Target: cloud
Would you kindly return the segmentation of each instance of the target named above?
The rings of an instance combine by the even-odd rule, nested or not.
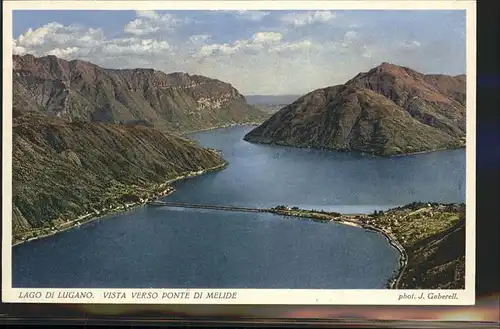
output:
[[[139,10],[135,12],[138,17],[142,17],[152,19],[159,19],[160,17],[155,11],[151,10]]]
[[[36,29],[29,29],[17,38],[13,40],[13,53],[21,55],[26,53],[30,53],[37,56],[52,55],[66,59],[79,58],[91,61],[98,62],[110,57],[119,56],[127,56],[132,61],[141,56],[166,55],[172,52],[173,48],[168,41],[149,38],[144,39],[137,37],[107,39],[104,35],[103,31],[99,29],[87,28],[80,26],[65,26],[56,22],[52,22]]]
[[[239,10],[241,11],[236,11],[234,12],[237,17],[247,20],[254,21],[260,21],[265,17],[269,15],[269,12],[250,10]]]
[[[336,16],[337,16],[335,12],[329,11],[315,11],[313,12],[305,12],[291,13],[283,15],[280,20],[286,25],[299,26],[303,26],[318,23],[330,23],[335,20]]]
[[[68,47],[66,48],[56,48],[51,50],[47,52],[47,55],[53,55],[57,57],[63,58],[67,58],[71,56],[72,55],[77,54],[80,50],[80,48],[78,47]]]
[[[25,47],[17,45],[17,41],[15,40],[13,40],[12,46],[12,50],[13,54],[18,55],[23,55],[27,53],[28,51]]]
[[[172,48],[170,44],[166,41],[161,41],[150,39],[146,39],[126,38],[124,39],[116,39],[106,43],[102,47],[102,53],[109,55],[145,55],[160,54],[165,53]]]
[[[213,55],[219,56],[221,55],[223,56],[230,55],[247,50],[253,51],[262,49],[264,47],[259,43],[255,43],[250,40],[237,40],[231,43],[203,45],[197,53],[192,56],[199,59]]]
[[[278,52],[276,53],[288,51],[295,52],[309,51],[314,50],[320,50],[324,48],[320,45],[311,41],[312,40],[302,40],[300,41],[283,43],[269,49],[269,52]]]
[[[20,35],[17,39],[13,40],[13,50],[14,54],[18,54],[31,53],[35,55],[55,55],[65,58],[70,55],[80,55],[89,52],[84,49],[88,50],[101,45],[104,41],[104,35],[101,29],[86,28],[74,25],[66,26],[56,22],[52,22],[35,29],[29,29]]]
[[[229,54],[234,53],[238,50],[238,46],[234,45],[235,46],[232,46],[226,43],[227,44],[217,44],[203,45],[199,52],[194,56],[197,57],[205,57],[215,53]]]
[[[220,59],[220,56],[225,56],[240,53],[243,55],[261,54],[270,53],[279,53],[287,51],[296,52],[315,50],[321,49],[321,46],[310,40],[302,40],[287,42],[283,40],[283,34],[276,32],[257,32],[249,39],[245,39],[237,40],[231,43],[217,44],[205,44],[200,49],[193,57],[198,59],[212,56]],[[260,51],[260,53],[255,53],[256,51]]]
[[[353,40],[357,39],[358,35],[358,32],[354,31],[350,30],[352,31],[347,31],[345,34],[344,38],[347,40]]]
[[[341,52],[350,51],[359,51],[361,47],[365,47],[365,42],[369,42],[369,40],[365,40],[358,32],[350,30],[345,33],[342,38],[337,40],[332,43],[332,48],[337,50]]]
[[[421,45],[421,43],[415,40],[409,42],[408,41],[404,41],[399,43],[400,47],[404,49],[415,49],[420,47]]]
[[[197,44],[202,44],[209,40],[211,37],[210,35],[204,34],[196,34],[198,35],[193,35],[189,37],[189,39],[192,43]]]
[[[247,51],[252,52],[264,49],[272,44],[278,43],[282,40],[283,36],[281,33],[275,32],[256,32],[251,39],[243,39],[232,41],[234,42],[220,44],[216,43],[212,44],[203,44],[199,51],[194,54],[193,57],[199,59],[214,55],[217,56],[225,56]]]
[[[125,32],[136,35],[145,35],[150,34],[156,32],[160,29],[157,25],[158,24],[152,24],[152,21],[148,20],[140,19],[135,19],[127,24],[124,29]]]
[[[18,46],[26,47],[37,46],[44,44],[65,44],[69,42],[73,42],[77,44],[86,45],[96,45],[101,41],[104,35],[101,29],[85,28],[76,25],[64,26],[56,22],[52,22],[34,30],[30,28],[27,31],[20,35],[16,41]]]
[[[363,51],[361,55],[363,58],[372,59],[372,54],[373,50],[368,46],[367,45],[363,45]]]
[[[258,43],[269,43],[278,42],[282,40],[283,39],[283,35],[281,33],[277,32],[258,32],[254,34],[253,38],[253,42]]]
[[[178,27],[187,24],[189,21],[185,18],[179,18],[173,14],[167,13],[163,14],[159,14],[154,11],[137,11],[136,14],[139,18],[134,19],[125,25],[124,30],[127,33],[139,36],[153,34],[157,32],[170,32],[174,31]]]

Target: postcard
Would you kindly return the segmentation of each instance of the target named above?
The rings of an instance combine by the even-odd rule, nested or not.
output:
[[[436,305],[474,305],[475,296],[475,1],[125,1],[7,1],[4,5],[3,136],[2,301],[15,303],[162,304]]]

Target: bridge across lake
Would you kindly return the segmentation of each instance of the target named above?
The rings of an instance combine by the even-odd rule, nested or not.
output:
[[[253,208],[234,206],[229,206],[210,204],[197,204],[177,202],[156,201],[148,202],[148,205],[157,206],[171,207],[190,208],[206,209],[217,210],[230,211],[253,212],[272,212],[272,209],[260,208]]]

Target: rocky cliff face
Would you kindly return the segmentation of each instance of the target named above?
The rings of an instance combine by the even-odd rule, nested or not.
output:
[[[460,147],[464,146],[466,122],[465,95],[465,76],[425,75],[408,68],[385,63],[367,72],[359,74],[344,84],[316,90],[304,96],[282,109],[245,136],[245,140],[253,142],[268,143],[300,147],[309,147],[348,151],[359,151],[386,156]]]
[[[196,172],[221,165],[225,162],[216,151],[201,148],[186,139],[162,132],[156,129],[139,125],[121,125],[79,121],[70,122],[65,119],[52,117],[34,112],[26,112],[15,117],[13,121],[13,152],[12,156],[13,202],[13,236],[15,240],[27,232],[72,220],[89,213],[99,213],[106,209],[121,207],[126,203],[153,197],[167,188],[165,184],[166,180],[191,172]]]
[[[78,60],[68,61],[51,56],[37,58],[31,55],[13,56],[13,69],[14,111],[36,110],[54,116],[74,120],[96,121],[110,123],[134,121],[141,120],[149,123],[160,129],[180,132],[248,122],[260,122],[265,119],[266,114],[247,104],[244,97],[228,83],[196,75],[192,76],[184,73],[173,73],[169,74],[150,69],[105,69],[88,62]]]

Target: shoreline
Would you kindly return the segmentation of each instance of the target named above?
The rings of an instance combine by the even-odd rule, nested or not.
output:
[[[419,254],[413,249],[417,245],[424,249],[442,241],[447,236],[465,226],[465,203],[457,203],[415,202],[406,205],[393,208],[371,214],[343,214],[335,212],[315,211],[301,209],[294,207],[279,206],[273,209],[273,213],[294,217],[299,220],[306,218],[313,221],[330,222],[354,226],[370,231],[382,234],[391,246],[397,250],[399,254],[398,265],[385,283],[385,289],[402,289],[401,285],[408,285],[407,271],[421,271],[422,262],[429,264],[433,255],[423,259],[419,259]],[[441,286],[451,285],[464,288],[464,277],[460,273],[461,277],[441,277]],[[442,262],[432,266],[445,266],[447,262]],[[417,224],[408,229],[408,223]],[[452,256],[455,261],[461,261],[456,256]],[[423,281],[417,284],[429,285]],[[428,275],[442,275],[434,273]]]
[[[292,209],[281,209],[271,208],[266,210],[270,213],[284,216],[297,218],[301,220],[310,220],[325,223],[335,223],[354,227],[378,233],[384,236],[390,245],[399,252],[399,265],[392,276],[387,281],[386,288],[391,289],[397,289],[401,278],[406,268],[408,261],[408,257],[406,251],[397,238],[383,227],[378,227],[364,222],[363,219],[369,216],[368,214],[352,214],[328,212],[318,212],[302,209],[295,209],[298,213],[291,213]],[[81,216],[69,222],[64,223],[54,231],[24,240],[18,241],[12,244],[13,247],[32,241],[41,239],[61,233],[77,227],[103,218],[110,215],[123,213],[130,210],[136,209],[160,198],[168,196],[176,191],[172,186],[167,186],[167,188],[153,198],[130,204],[123,208],[114,208],[102,213],[92,216],[92,213]],[[224,169],[228,164],[227,160],[223,164],[200,171],[187,173],[165,181],[162,185],[167,185],[185,179]]]
[[[190,134],[201,132],[204,132],[218,129],[235,127],[240,126],[257,126],[261,124],[261,123],[256,122],[252,121],[253,122],[239,123],[229,124],[221,126],[216,126],[208,128],[194,130],[190,131],[186,131],[181,133],[179,133],[179,136],[185,137]]]
[[[388,232],[382,227],[378,227],[368,224],[364,223],[360,223],[358,227],[366,230],[375,232],[380,234],[384,236],[390,245],[398,251],[399,257],[398,261],[399,265],[392,276],[387,280],[386,288],[391,289],[398,289],[399,283],[406,269],[408,262],[408,257],[406,251],[400,242],[395,236]]]
[[[339,213],[317,212],[301,209],[295,210],[303,214],[294,214],[287,209],[277,209],[273,208],[270,212],[280,215],[298,218],[299,219],[306,219],[326,223],[334,223],[351,226],[378,233],[384,236],[390,245],[399,252],[399,257],[398,261],[399,265],[392,276],[387,281],[386,288],[391,289],[398,289],[399,283],[406,269],[408,262],[408,258],[407,253],[397,237],[396,237],[381,226],[380,227],[363,222],[362,218],[365,218],[369,216],[368,214],[343,214]],[[320,214],[331,217],[330,219],[326,218],[320,218]]]
[[[223,164],[209,168],[194,172],[188,172],[184,174],[168,180],[160,184],[160,186],[166,186],[166,189],[162,191],[150,199],[145,199],[141,201],[133,203],[128,203],[125,207],[113,208],[107,210],[103,212],[96,213],[88,213],[77,218],[61,224],[49,232],[29,238],[24,237],[24,238],[14,242],[12,242],[11,247],[13,247],[29,242],[52,236],[91,222],[98,220],[110,215],[123,213],[127,211],[139,208],[139,207],[147,205],[148,202],[167,196],[175,192],[175,188],[169,185],[174,182],[189,178],[224,169],[229,164],[225,160]],[[46,228],[30,231],[25,235],[41,232]]]
[[[443,148],[432,150],[415,152],[409,153],[399,154],[387,156],[382,156],[380,157],[393,158],[408,156],[423,154],[427,154],[437,152],[452,150],[466,149],[466,146],[458,146],[460,147],[447,148]]]
[[[391,159],[389,158],[395,158],[415,155],[426,154],[443,151],[449,151],[453,150],[466,149],[466,145],[462,145],[457,147],[443,148],[436,149],[424,151],[413,152],[409,153],[405,153],[390,155],[379,154],[367,152],[359,150],[348,150],[331,148],[327,148],[306,146],[299,146],[282,143],[270,142],[265,142],[253,140],[250,140],[243,138],[246,142],[258,144],[274,146],[287,147],[301,149],[307,149],[327,151],[331,152],[348,153],[353,153],[361,155],[369,155],[374,157]]]
[[[377,228],[368,224],[364,224],[366,225],[362,227],[367,230],[374,231],[383,235],[387,240],[389,244],[399,252],[399,267],[395,271],[393,275],[388,279],[386,286],[389,289],[398,289],[400,281],[406,269],[408,263],[408,259],[407,252],[396,237],[381,228]]]
[[[419,265],[411,264],[417,259],[414,252],[410,253],[411,260],[405,246],[410,248],[414,245],[443,234],[444,233],[457,231],[456,227],[464,227],[464,218],[460,215],[463,210],[464,204],[447,204],[433,203],[422,204],[418,202],[390,209],[384,212],[371,214],[367,213],[362,214],[329,212],[313,210],[307,210],[296,207],[291,208],[286,206],[280,205],[273,208],[236,208],[256,212],[265,212],[281,216],[292,217],[296,220],[307,220],[325,223],[335,223],[355,227],[383,235],[391,247],[399,252],[398,265],[387,279],[382,289],[400,290],[401,281],[407,270],[414,271]],[[413,216],[433,211],[437,211],[436,215],[430,215],[432,219],[441,221],[444,219],[440,215],[444,214],[448,216],[447,227],[437,227],[428,235],[418,235],[412,240],[409,236],[407,231],[400,231],[398,227],[406,227],[403,220],[400,225],[397,220],[406,219],[414,220]],[[101,218],[112,213],[118,213],[124,211],[119,209],[94,217],[84,215],[72,221],[68,226],[58,231],[14,244],[13,246],[52,235]],[[192,172],[186,175],[169,180],[171,182],[200,175],[200,172]],[[202,173],[218,170],[227,166],[227,161],[226,163],[207,169]],[[172,193],[176,190],[172,187],[164,194],[148,199],[154,200]],[[124,210],[128,210],[144,205],[151,204],[150,200]],[[233,211],[230,206],[219,206],[225,210]],[[202,208],[206,205],[193,204],[192,207],[198,207]],[[456,279],[445,284],[455,284]],[[85,220],[81,223],[73,225],[81,220]],[[163,202],[168,206],[169,202]],[[84,216],[89,217],[87,221]]]
[[[168,191],[164,190],[165,193],[161,193],[151,199],[147,199],[139,202],[129,204],[125,207],[107,209],[106,211],[102,211],[97,213],[88,213],[77,218],[61,224],[54,229],[52,228],[42,228],[21,233],[21,239],[11,241],[11,248],[31,241],[37,240],[58,234],[81,225],[100,219],[106,216],[120,213],[140,207],[145,205],[149,202],[169,195],[176,191],[171,186]],[[214,167],[205,169],[197,172],[187,172],[187,173],[161,183],[159,186],[168,185],[176,181],[205,174],[211,172],[224,169],[229,164],[225,159],[223,164]],[[257,126],[261,124],[252,120],[251,122],[237,123],[220,126],[214,126],[208,128],[178,133],[178,136],[189,139],[187,135],[198,132],[209,131],[222,128],[228,128],[238,126]],[[45,230],[50,230],[50,232],[41,234],[34,237],[28,237],[29,235],[38,234]],[[217,149],[213,151],[220,153]]]

